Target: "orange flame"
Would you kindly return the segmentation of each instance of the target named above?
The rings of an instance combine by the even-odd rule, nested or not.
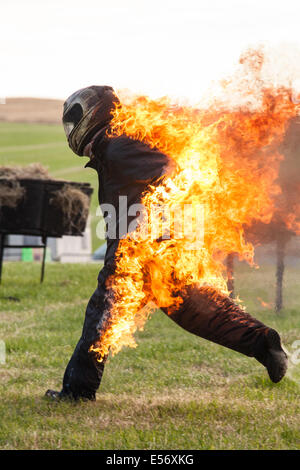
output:
[[[163,239],[151,236],[139,237],[139,230],[119,242],[116,272],[109,280],[109,287],[112,292],[109,309],[109,317],[101,334],[101,339],[91,347],[100,362],[109,351],[114,355],[124,346],[136,347],[134,335],[137,329],[142,329],[154,305],[176,308],[182,300],[178,292],[194,282],[213,287],[227,294],[225,271],[223,262],[228,254],[234,252],[252,264],[254,251],[253,246],[244,238],[244,226],[255,220],[268,223],[274,214],[274,196],[281,191],[276,181],[282,156],[277,150],[288,123],[297,113],[297,106],[291,101],[291,89],[265,86],[256,77],[252,84],[248,80],[245,96],[259,95],[259,104],[228,108],[223,103],[215,101],[209,108],[204,109],[173,105],[168,98],[153,100],[145,96],[138,96],[115,109],[112,122],[112,135],[125,134],[133,139],[138,139],[168,155],[176,162],[178,170],[167,178],[158,186],[149,188],[142,201],[152,219],[151,207],[161,205],[168,207],[172,216],[171,226],[165,227],[164,216],[158,216],[163,231],[170,230],[170,238]],[[190,250],[191,245],[195,240],[191,229],[188,236],[175,237],[175,213],[186,204],[190,204],[194,207],[202,207],[204,212],[204,239],[200,249]],[[249,63],[258,75],[260,67],[255,60]],[[195,224],[195,214],[190,217],[189,225]]]
[[[264,301],[264,300],[259,297],[257,297],[257,299],[260,303],[262,307],[270,309],[272,308],[272,303],[268,302],[270,303]]]

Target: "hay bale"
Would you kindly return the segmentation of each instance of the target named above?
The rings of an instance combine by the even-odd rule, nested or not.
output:
[[[54,197],[51,198],[50,203],[61,210],[64,216],[63,221],[64,226],[64,230],[72,230],[74,229],[80,233],[85,225],[87,217],[88,217],[90,201],[89,196],[79,189],[70,186],[66,184],[63,188],[59,190],[54,192]]]
[[[41,179],[45,180],[50,179],[49,171],[39,163],[33,163],[25,167],[17,166],[0,166],[0,179],[7,179],[11,180],[22,179]]]
[[[2,184],[0,179],[0,211],[2,207],[15,208],[23,198],[26,190],[22,187],[18,181],[3,181]]]

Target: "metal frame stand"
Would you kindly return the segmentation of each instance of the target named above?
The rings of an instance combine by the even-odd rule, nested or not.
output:
[[[283,307],[283,282],[285,266],[285,252],[286,240],[278,238],[276,241],[276,254],[277,258],[276,275],[276,290],[275,309],[276,313],[279,313]]]
[[[44,279],[45,269],[46,250],[47,246],[47,238],[46,236],[42,236],[42,245],[10,245],[5,243],[5,239],[9,234],[0,233],[0,283],[1,285],[2,275],[2,270],[4,253],[4,249],[7,248],[43,248],[43,254],[41,272],[40,282],[42,283]]]

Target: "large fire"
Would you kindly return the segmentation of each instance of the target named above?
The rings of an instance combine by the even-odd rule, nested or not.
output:
[[[159,220],[161,232],[159,237],[156,230],[145,235],[141,226],[133,233],[120,241],[115,274],[108,280],[111,291],[109,313],[99,341],[91,347],[100,361],[110,352],[115,355],[123,346],[136,347],[134,333],[143,327],[148,316],[155,306],[176,308],[182,300],[178,292],[196,281],[201,285],[208,285],[228,294],[224,262],[228,254],[237,253],[241,259],[253,262],[254,247],[245,238],[245,227],[256,221],[267,223],[272,219],[275,208],[275,199],[281,191],[276,181],[282,156],[278,149],[288,124],[298,113],[300,107],[291,100],[292,90],[284,86],[277,87],[258,79],[263,57],[259,54],[250,54],[245,66],[252,71],[252,76],[244,81],[243,102],[240,106],[229,106],[216,99],[206,108],[174,105],[166,98],[155,100],[142,96],[134,97],[116,108],[113,115],[112,135],[125,134],[131,138],[141,140],[170,156],[177,163],[177,169],[172,175],[166,176],[158,186],[152,186],[142,199],[147,211],[149,224],[152,228]],[[193,246],[200,234],[195,230],[199,210],[203,214],[204,232],[201,246]],[[187,204],[193,208],[186,219],[187,228],[178,233],[177,221],[182,220],[182,208]],[[293,223],[293,215],[287,213],[286,218],[289,228]],[[167,212],[155,213],[153,207],[169,208]],[[224,82],[224,92],[233,88]]]

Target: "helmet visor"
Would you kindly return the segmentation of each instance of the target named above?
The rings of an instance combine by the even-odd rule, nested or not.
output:
[[[66,111],[63,117],[63,124],[65,133],[68,139],[73,130],[77,125],[79,123],[83,116],[83,111],[82,107],[80,103],[75,103]]]
[[[71,133],[75,126],[76,125],[72,122],[64,122],[63,124],[65,133],[67,138],[69,137]]]

